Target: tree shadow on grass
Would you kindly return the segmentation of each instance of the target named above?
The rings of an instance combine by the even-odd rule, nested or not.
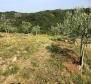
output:
[[[66,58],[71,60],[73,64],[79,64],[79,60],[74,57],[75,54],[76,56],[76,53],[72,50],[67,48],[63,48],[61,47],[57,44],[51,44],[51,46],[47,46],[46,48],[51,54],[51,55],[55,57],[56,56],[61,56],[62,58],[62,56]]]

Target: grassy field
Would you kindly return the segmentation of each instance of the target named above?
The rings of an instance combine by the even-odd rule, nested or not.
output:
[[[77,63],[79,59],[79,49],[76,45],[72,44],[69,44],[67,41],[61,40],[65,38],[64,36],[57,36],[57,37],[45,35],[40,35],[34,36],[30,34],[10,34],[0,33],[0,84],[91,84],[91,51],[90,53],[91,46],[89,45],[86,49],[85,55],[84,66],[82,70],[80,72],[78,64],[77,66]],[[56,38],[60,38],[61,39],[56,39]]]

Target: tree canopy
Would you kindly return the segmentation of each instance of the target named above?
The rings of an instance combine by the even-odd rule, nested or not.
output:
[[[9,25],[11,28],[9,29],[13,31],[10,32],[14,31],[13,32],[29,33],[30,33],[33,27],[33,26],[37,26],[37,25],[41,27],[40,29],[40,33],[45,33],[43,34],[47,33],[45,34],[51,34],[51,27],[56,27],[61,26],[60,30],[61,32],[62,33],[67,34],[68,31],[69,33],[68,29],[69,31],[69,26],[71,26],[67,23],[71,22],[69,20],[68,22],[68,18],[74,17],[72,18],[78,17],[78,15],[76,15],[77,10],[76,9],[72,9],[62,10],[59,9],[55,10],[51,10],[43,11],[35,13],[21,13],[12,11],[10,12],[1,12],[0,15],[0,30],[1,32],[5,32],[5,30],[2,26],[1,28],[2,24],[3,24],[7,21],[5,20],[9,20]],[[91,15],[90,16],[91,10],[91,8],[82,8],[81,10],[80,8],[79,15],[82,13],[84,14],[84,13],[90,17]],[[74,25],[78,23],[74,21],[76,20],[74,19],[72,24],[74,24]],[[79,19],[81,18],[77,18],[75,19]],[[57,25],[57,23],[59,24],[61,25]],[[80,19],[83,20],[82,18]],[[70,20],[71,20],[73,19],[69,19]],[[85,23],[84,25],[86,26]],[[82,17],[84,16],[80,16]],[[5,19],[2,19],[3,18]]]

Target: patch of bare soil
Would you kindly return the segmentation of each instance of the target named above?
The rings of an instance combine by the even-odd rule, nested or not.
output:
[[[79,72],[79,69],[78,65],[66,62],[62,64],[72,73]]]

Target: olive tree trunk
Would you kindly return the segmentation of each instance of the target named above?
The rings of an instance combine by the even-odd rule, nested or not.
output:
[[[80,61],[79,62],[80,66],[83,66],[83,62],[84,54],[84,41],[83,43],[84,39],[82,35],[80,45]]]

